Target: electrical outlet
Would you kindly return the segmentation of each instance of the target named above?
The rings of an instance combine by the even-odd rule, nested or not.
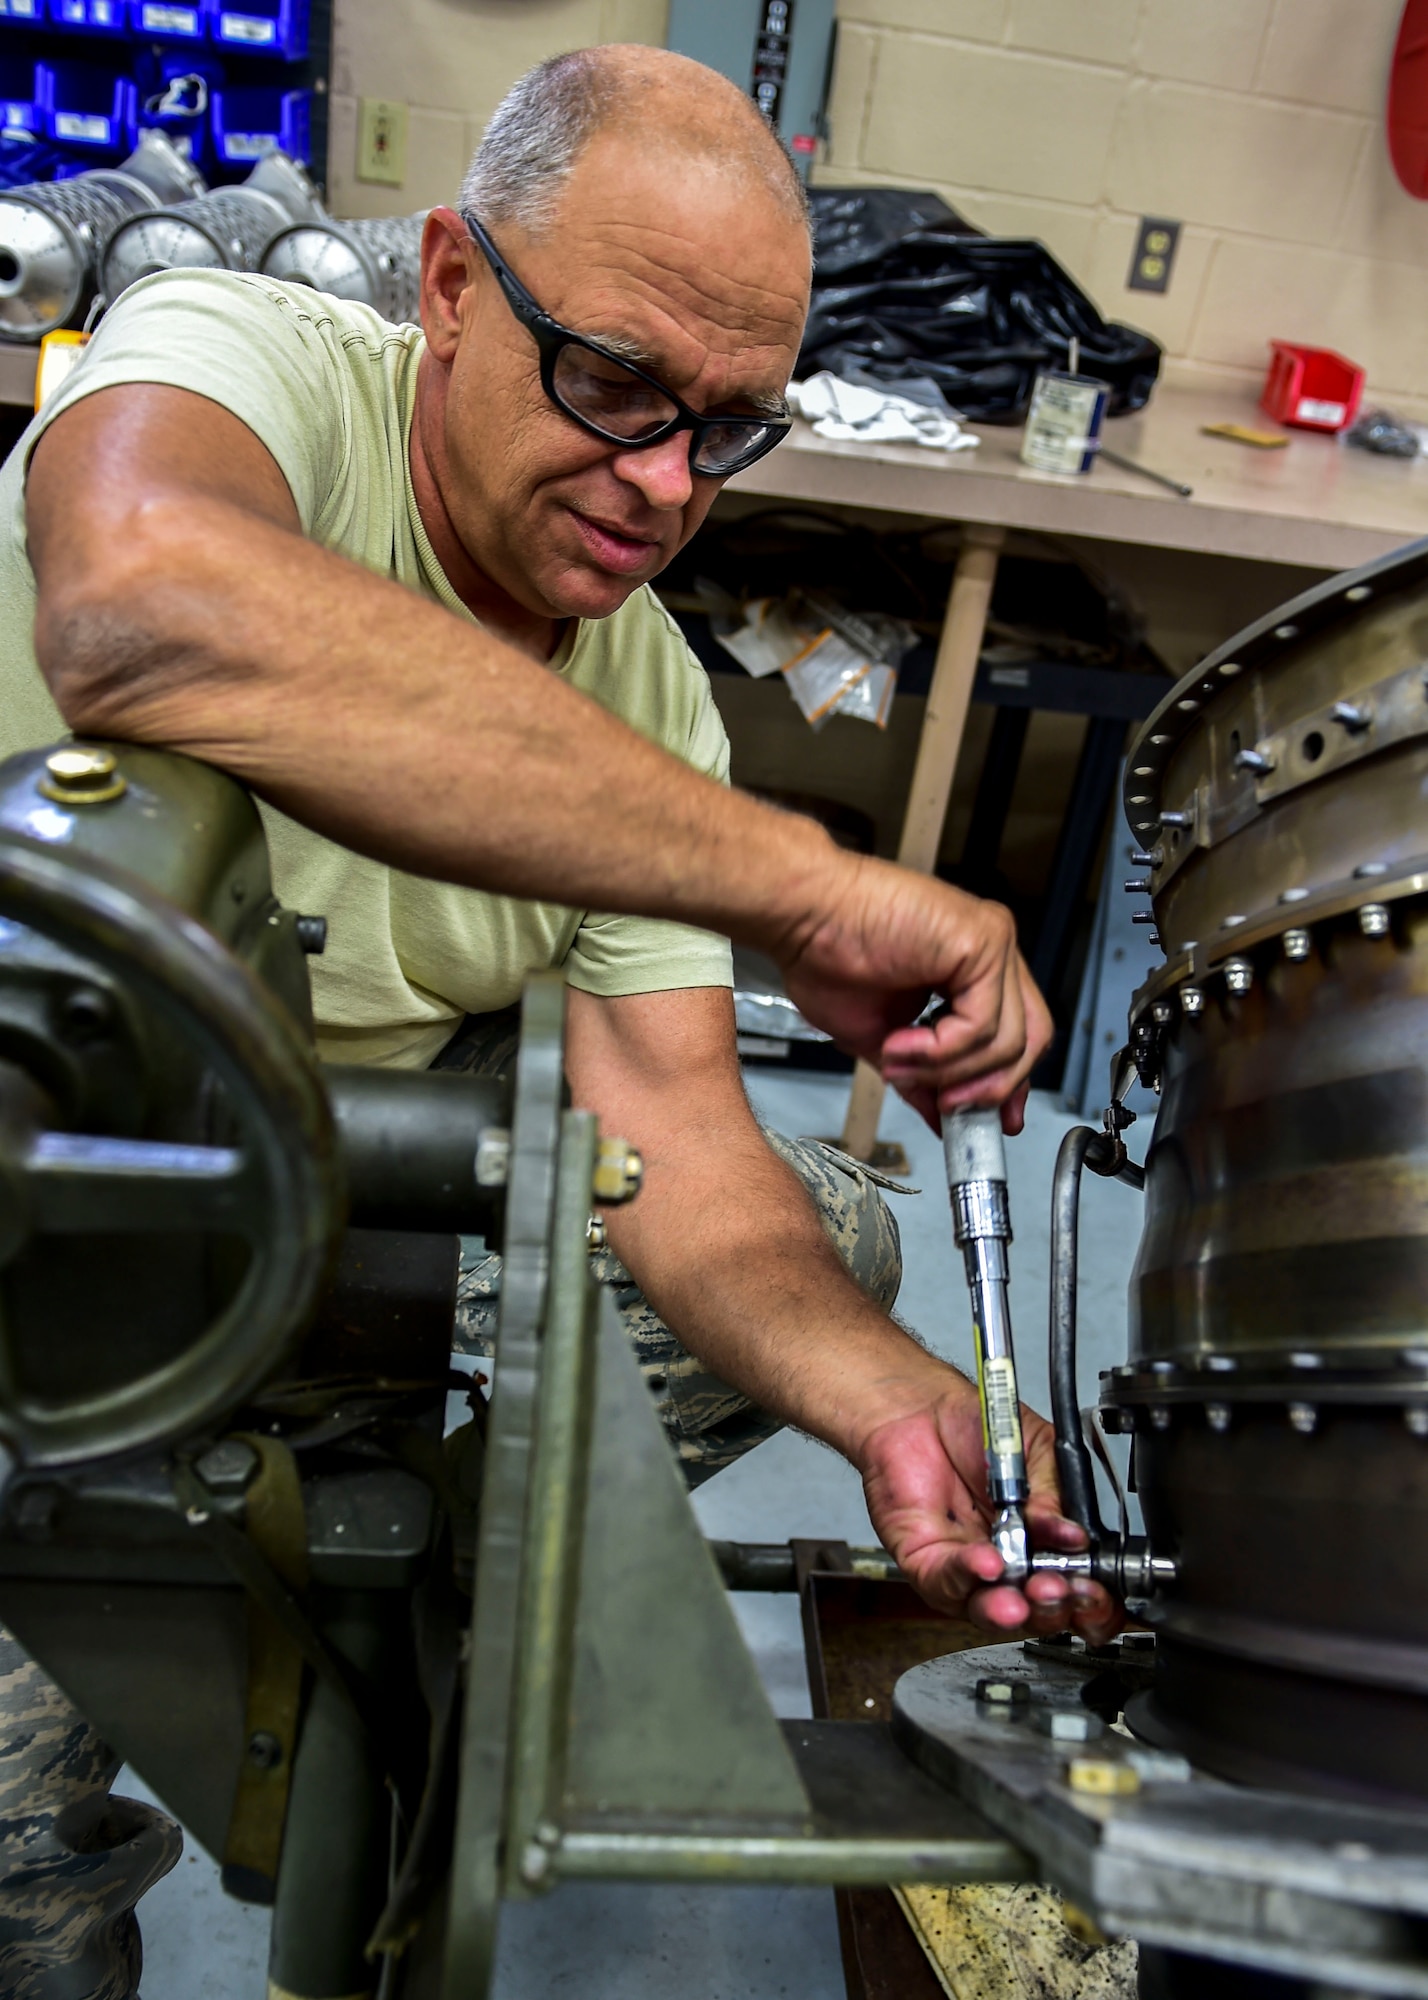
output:
[[[359,115],[356,177],[359,181],[401,187],[406,177],[408,106],[403,102],[362,98],[359,104]]]
[[[1180,221],[1145,216],[1140,222],[1129,274],[1126,281],[1127,289],[1164,294],[1168,290],[1181,228]]]

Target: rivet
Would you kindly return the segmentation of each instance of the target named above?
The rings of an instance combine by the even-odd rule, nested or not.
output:
[[[1290,904],[1305,900],[1309,894],[1308,888],[1292,887],[1281,892],[1278,899],[1281,903]]]
[[[1222,663],[1217,670],[1223,678],[1230,678],[1237,676],[1242,670],[1241,664],[1234,661]]]
[[[1270,774],[1274,769],[1273,761],[1265,754],[1255,749],[1243,748],[1233,758],[1233,767],[1258,775]]]
[[[1302,929],[1290,929],[1283,934],[1282,942],[1286,959],[1296,962],[1308,959],[1312,949],[1312,937],[1309,931]]]
[[[1191,823],[1191,817],[1188,812],[1180,811],[1162,811],[1159,815],[1159,821],[1162,826],[1173,828],[1181,828],[1188,827]]]
[[[1224,967],[1224,974],[1227,987],[1232,994],[1243,995],[1251,989],[1253,982],[1253,965],[1245,958],[1233,958],[1226,961]]]
[[[1177,706],[1181,711],[1189,713],[1198,711],[1200,704],[1198,699],[1187,697],[1178,701]]]
[[[1137,910],[1132,913],[1131,922],[1135,925],[1153,925],[1156,921],[1154,912],[1149,910]]]
[[[1163,850],[1157,848],[1151,850],[1131,849],[1127,851],[1127,859],[1132,866],[1157,868],[1163,860]]]
[[[1404,1424],[1411,1434],[1418,1438],[1428,1437],[1428,1405],[1412,1405],[1404,1410]]]
[[[1285,624],[1274,628],[1273,636],[1282,641],[1286,641],[1297,636],[1299,628],[1293,624]]]
[[[1150,1369],[1153,1374],[1160,1375],[1168,1375],[1180,1373],[1178,1364],[1172,1360],[1165,1358],[1151,1360]]]
[[[1231,1412],[1229,1406],[1219,1403],[1212,1403],[1206,1405],[1206,1418],[1211,1429],[1220,1434],[1227,1432],[1231,1422]]]
[[[1321,1368],[1324,1362],[1321,1355],[1312,1351],[1295,1351],[1290,1354],[1289,1359],[1292,1367],[1302,1370],[1315,1370]]]
[[[1154,767],[1149,765],[1135,766],[1133,770],[1133,775],[1141,777],[1146,777],[1154,775]]]
[[[1237,1372],[1238,1363],[1234,1356],[1224,1354],[1212,1353],[1205,1356],[1202,1365],[1208,1372],[1227,1373]]]
[[[1291,1427],[1298,1433],[1304,1435],[1312,1435],[1317,1428],[1318,1414],[1316,1407],[1309,1403],[1295,1401],[1288,1406],[1288,1416]]]
[[[1123,881],[1123,891],[1128,894],[1149,894],[1151,890],[1151,883],[1146,879],[1134,878]]]
[[[1222,921],[1222,928],[1231,929],[1242,926],[1247,920],[1244,914],[1228,914]]]
[[[1150,795],[1141,794],[1143,795],[1132,795],[1129,799],[1128,803],[1132,805],[1145,805],[1151,802]]]
[[[1371,597],[1372,593],[1370,586],[1360,584],[1349,588],[1345,592],[1346,601],[1356,603],[1364,601]]]
[[[1385,875],[1388,871],[1388,865],[1383,862],[1372,861],[1359,864],[1353,871],[1355,878],[1370,878]]]
[[[1185,986],[1180,989],[1180,1001],[1183,1012],[1188,1016],[1197,1016],[1203,1011],[1204,999],[1203,992],[1198,987]]]
[[[1172,1018],[1172,1009],[1166,1001],[1158,1001],[1152,1004],[1151,1013],[1154,1021],[1163,1025],[1169,1023]]]
[[[1361,907],[1358,913],[1359,928],[1366,937],[1381,937],[1390,930],[1390,918],[1388,908],[1381,904],[1368,904]]]
[[[1163,733],[1157,733],[1152,735],[1149,739],[1150,743],[1158,746],[1162,746],[1173,741],[1173,737],[1169,734]]]

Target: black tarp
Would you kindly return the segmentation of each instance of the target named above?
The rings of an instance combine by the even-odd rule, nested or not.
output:
[[[1024,417],[1037,372],[1067,367],[1069,338],[1080,341],[1080,370],[1109,384],[1111,415],[1137,409],[1147,402],[1158,374],[1162,350],[1147,335],[1103,319],[1092,302],[1043,246],[1031,240],[984,237],[933,194],[906,190],[817,188],[810,193],[816,235],[812,306],[795,375],[802,379],[821,369],[892,389],[909,378],[932,379],[953,408],[977,422],[1018,422]]]

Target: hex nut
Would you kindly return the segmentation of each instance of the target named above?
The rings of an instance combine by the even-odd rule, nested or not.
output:
[[[1253,984],[1253,967],[1250,960],[1237,956],[1226,961],[1223,969],[1227,988],[1231,993],[1239,995],[1249,992]]]
[[[1038,1731],[1059,1742],[1090,1742],[1096,1740],[1105,1733],[1105,1725],[1099,1716],[1085,1708],[1066,1708],[1042,1704],[1034,1710],[1032,1720]]]
[[[1309,957],[1312,949],[1312,936],[1309,931],[1301,928],[1293,928],[1283,933],[1282,941],[1285,957],[1292,962],[1301,962]]]
[[[983,1677],[977,1680],[975,1687],[975,1699],[982,1704],[1008,1707],[1027,1706],[1030,1701],[1030,1690],[1027,1683]]]
[[[643,1175],[643,1160],[641,1155],[628,1141],[618,1138],[601,1138],[598,1145],[592,1184],[593,1198],[602,1206],[620,1205],[633,1199],[639,1192]]]
[[[1191,1018],[1200,1015],[1203,1010],[1204,998],[1202,990],[1196,987],[1187,985],[1180,988],[1180,1001],[1183,1013]]]
[[[194,1470],[207,1488],[215,1494],[242,1494],[258,1469],[258,1455],[252,1446],[239,1439],[227,1439],[209,1448],[195,1463]]]
[[[1073,1757],[1067,1762],[1066,1775],[1069,1788],[1079,1794],[1103,1797],[1132,1796],[1140,1790],[1141,1777],[1130,1764],[1113,1758]]]
[[[1297,1400],[1288,1406],[1288,1416],[1291,1427],[1300,1435],[1312,1435],[1317,1428],[1318,1412],[1315,1405]]]
[[[1381,937],[1388,933],[1390,926],[1390,918],[1388,908],[1381,904],[1366,904],[1359,909],[1358,916],[1359,926],[1363,934],[1368,937]]]

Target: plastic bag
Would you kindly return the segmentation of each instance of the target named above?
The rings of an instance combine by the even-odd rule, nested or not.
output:
[[[1139,408],[1148,400],[1159,371],[1161,350],[1148,336],[1103,319],[1092,302],[1042,245],[1031,241],[981,237],[950,210],[939,216],[935,197],[904,190],[818,189],[809,194],[815,222],[815,269],[811,311],[795,373],[801,381],[823,369],[897,390],[904,376],[933,380],[949,404],[973,422],[1018,422],[1025,414],[1037,373],[1066,370],[1070,339],[1080,342],[1081,369],[1110,385],[1110,415]]]

